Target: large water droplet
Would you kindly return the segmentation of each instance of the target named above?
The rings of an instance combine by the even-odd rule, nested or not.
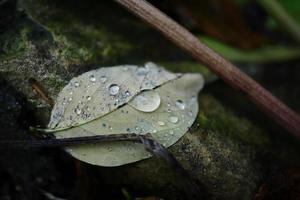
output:
[[[177,100],[175,103],[178,108],[178,109],[183,110],[185,109],[185,105],[182,100]]]
[[[87,96],[86,98],[88,102],[89,101],[91,100],[91,96]]]
[[[100,78],[100,82],[103,83],[105,83],[107,81],[107,77],[105,76],[101,76]]]
[[[170,122],[175,124],[176,123],[180,120],[179,119],[177,116],[171,116],[171,118],[170,116],[168,120],[170,121]]]
[[[95,82],[96,80],[95,76],[94,75],[90,75],[89,78],[91,82]]]
[[[110,95],[117,95],[119,91],[119,89],[120,89],[118,85],[114,84],[113,84],[109,86],[109,91]]]
[[[147,112],[152,112],[156,110],[159,106],[161,102],[161,99],[159,95],[156,91],[152,90],[148,90],[143,92],[137,96],[131,101],[129,103],[131,106],[140,111]]]

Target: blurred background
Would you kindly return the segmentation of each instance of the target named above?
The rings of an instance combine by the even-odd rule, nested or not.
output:
[[[300,148],[299,141],[273,122],[244,96],[233,89],[166,39],[159,33],[111,0],[0,0],[0,140],[31,139],[42,136],[32,134],[28,130],[30,126],[47,126],[52,107],[50,102],[55,99],[58,93],[71,78],[89,70],[101,67],[125,64],[141,64],[151,61],[161,65],[174,72],[201,72],[207,81],[205,87],[199,96],[200,113],[191,130],[192,134],[184,137],[169,149],[198,182],[205,185],[207,199],[300,199]],[[193,33],[203,42],[243,70],[298,113],[300,112],[300,0],[151,0],[150,2]],[[13,199],[47,199],[51,200],[74,199],[185,199],[185,193],[180,178],[160,159],[154,158],[120,167],[108,168],[93,166],[77,161],[61,149],[39,148],[41,149],[1,149],[0,160],[0,199],[8,200]],[[38,93],[39,88],[46,94],[46,98]]]

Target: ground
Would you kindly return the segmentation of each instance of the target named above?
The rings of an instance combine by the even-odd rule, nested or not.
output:
[[[30,126],[46,126],[49,120],[51,105],[35,92],[32,86],[32,79],[42,88],[50,99],[55,99],[58,93],[71,78],[83,72],[101,67],[122,64],[140,64],[150,61],[164,64],[169,70],[177,72],[199,72],[204,74],[207,84],[199,96],[200,109],[196,122],[181,140],[171,147],[170,151],[190,174],[204,187],[203,193],[211,199],[252,199],[263,184],[269,184],[269,180],[280,175],[287,177],[285,172],[300,165],[299,155],[300,151],[298,142],[267,117],[245,97],[219,80],[204,67],[199,65],[155,31],[114,3],[107,1],[100,3],[96,1],[51,1],[26,0],[17,2],[18,11],[14,10],[13,0],[7,10],[13,17],[1,25],[0,42],[1,47],[0,54],[0,109],[1,139],[31,139],[35,137],[28,130]],[[157,196],[169,199],[183,199],[187,192],[179,176],[161,159],[153,158],[119,167],[109,168],[88,165],[74,159],[61,149],[42,148],[21,150],[3,149],[0,159],[0,199],[49,199],[49,194],[68,199],[92,199],[108,196],[112,199],[126,199],[126,194],[132,197],[149,196]],[[299,97],[299,90],[295,85],[299,76],[298,61],[268,66],[256,66],[259,70],[253,76],[296,110],[300,112]],[[284,194],[286,185],[282,183],[280,195]]]

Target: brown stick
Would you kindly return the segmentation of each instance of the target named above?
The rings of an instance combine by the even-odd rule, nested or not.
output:
[[[283,127],[299,139],[300,139],[300,118],[296,113],[256,82],[228,61],[223,58],[201,42],[187,30],[170,18],[153,6],[144,0],[114,0],[118,3],[145,21],[165,35],[170,40],[190,54],[196,59],[208,67],[222,79],[234,88],[244,93],[273,119]]]

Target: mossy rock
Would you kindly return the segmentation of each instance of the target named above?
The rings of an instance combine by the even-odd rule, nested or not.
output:
[[[33,78],[41,86],[49,98],[56,99],[58,93],[71,78],[76,74],[103,66],[111,66],[117,64],[133,64],[144,63],[149,60],[160,63],[165,63],[169,70],[185,72],[202,72],[201,68],[193,64],[184,70],[171,64],[182,63],[190,63],[185,55],[154,31],[149,31],[149,27],[136,20],[116,5],[110,2],[88,1],[91,10],[87,13],[83,2],[81,10],[76,10],[73,1],[36,1],[21,0],[18,7],[25,8],[25,14],[18,13],[16,23],[8,30],[0,34],[1,51],[0,60],[0,75],[20,93],[24,96],[27,105],[38,123],[44,126],[49,122],[51,106],[36,94],[28,80]],[[222,102],[213,97],[209,89],[199,96],[200,110],[197,121],[179,142],[170,147],[170,151],[196,180],[207,188],[207,193],[214,199],[252,199],[262,182],[264,173],[261,169],[260,153],[273,150],[271,137],[267,132],[256,126],[250,121],[234,112]],[[105,168],[86,165],[85,169],[89,170],[93,167],[93,176],[109,184],[127,188],[139,195],[145,194],[161,196],[170,199],[184,199],[185,191],[179,176],[163,161],[157,158],[153,158],[116,168]],[[115,23],[108,23],[110,15],[107,10],[119,16],[120,20]],[[95,190],[100,184],[91,185]],[[159,42],[163,47],[156,47]],[[107,8],[112,9],[117,12],[113,12]],[[135,40],[142,37],[141,41]],[[209,77],[210,73],[205,70]],[[291,151],[295,150],[292,145]]]

